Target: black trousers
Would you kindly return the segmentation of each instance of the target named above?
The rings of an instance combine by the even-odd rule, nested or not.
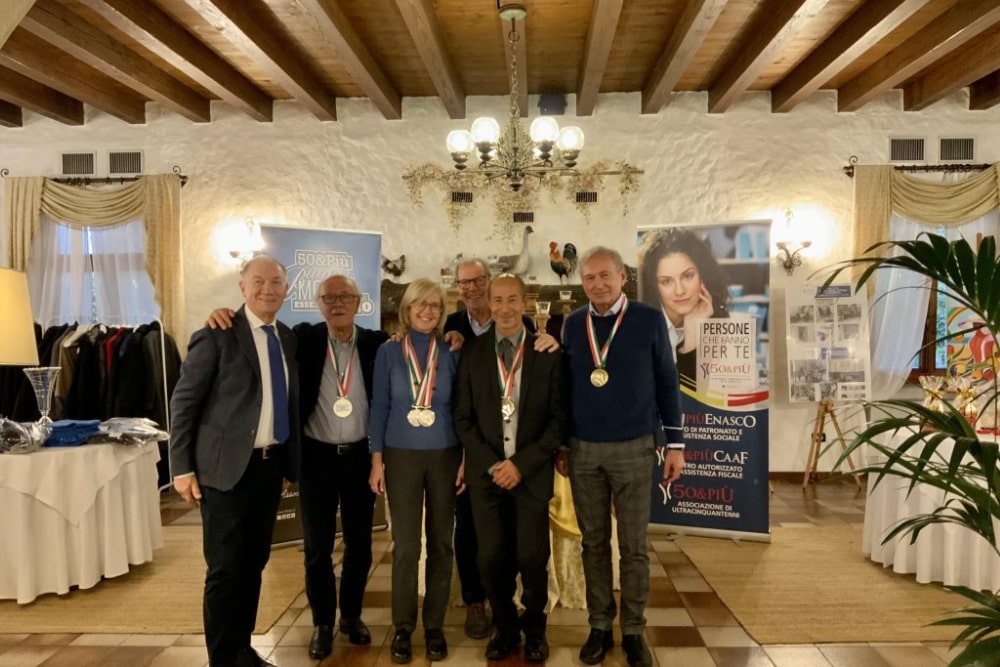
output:
[[[263,459],[260,451],[255,451],[241,479],[233,489],[224,491],[203,485],[200,507],[203,526],[203,549],[207,567],[204,594],[204,628],[211,667],[228,667],[235,664],[241,653],[250,648],[250,639],[256,620],[261,584],[261,574],[270,556],[271,539],[282,488],[282,474],[281,457],[273,452],[271,458]]]
[[[463,602],[467,605],[486,602],[486,593],[478,563],[478,544],[473,511],[470,500],[470,495],[468,490],[456,497],[454,544],[455,560],[458,571]]]
[[[521,490],[517,492],[506,491],[494,485],[484,486],[477,485],[469,488],[479,544],[479,562],[493,614],[493,624],[500,632],[510,636],[522,630],[527,634],[544,634],[546,627],[546,609],[548,588],[547,565],[550,556],[548,502],[533,497]],[[513,598],[516,590],[516,575],[521,574],[522,588],[521,602],[525,610],[519,622]]]
[[[312,610],[313,624],[333,626],[336,618],[337,592],[331,556],[335,541],[337,512],[340,507],[344,554],[339,601],[341,619],[360,620],[364,592],[372,560],[372,527],[375,498],[368,485],[371,463],[367,439],[348,445],[338,446],[303,437],[302,450],[303,465],[299,486],[304,533],[306,593]]]

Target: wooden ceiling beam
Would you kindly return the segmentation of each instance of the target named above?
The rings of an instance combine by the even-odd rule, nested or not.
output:
[[[513,90],[516,76],[517,86],[517,101],[520,117],[528,117],[528,97],[526,43],[526,17],[518,21],[505,21],[498,18],[498,24],[505,50],[506,65],[508,76],[509,89]],[[513,31],[516,26],[517,41],[512,42]],[[517,68],[512,68],[512,56],[515,60]]]
[[[932,0],[882,0],[864,4],[819,45],[776,86],[772,90],[772,112],[787,112],[802,102],[930,2]]]
[[[386,119],[397,120],[401,118],[401,97],[382,69],[371,54],[353,27],[338,3],[332,0],[298,0],[299,4],[303,5],[316,24],[318,33],[322,35],[339,56],[342,64],[351,76]]]
[[[623,6],[623,0],[594,0],[591,10],[591,14],[576,93],[576,116],[591,116],[594,110],[612,47],[615,34]]]
[[[982,35],[972,43],[967,44],[937,62],[914,79],[909,80],[904,86],[904,111],[919,111],[988,75],[1000,68],[1000,24]]]
[[[973,83],[970,87],[970,101],[969,106],[970,110],[986,110],[1000,103],[1000,71],[996,71]]]
[[[248,56],[291,96],[322,121],[336,121],[335,96],[329,91],[310,66],[298,53],[298,49],[290,47],[291,36],[279,28],[279,22],[261,0],[182,0],[194,11],[199,13],[207,23],[215,28],[220,35]]]
[[[655,114],[665,105],[675,87],[704,41],[726,4],[726,0],[690,0],[666,43],[662,52],[647,81],[642,93],[641,111],[645,114]]]
[[[223,100],[258,121],[269,122],[273,119],[273,101],[251,81],[201,42],[153,3],[130,0],[76,0],[124,33]]]
[[[915,75],[984,32],[1000,21],[1000,0],[961,0],[901,45],[847,83],[838,90],[838,111],[854,111]]]
[[[209,101],[170,76],[154,65],[53,0],[38,0],[22,22],[20,27],[99,71],[194,122],[210,122]]]
[[[145,100],[127,87],[32,35],[23,29],[17,28],[0,51],[0,64],[38,82],[131,124],[145,124]]]
[[[84,111],[82,103],[49,87],[39,83],[10,69],[0,66],[0,99],[23,107],[66,125],[78,126],[84,124]]]
[[[782,0],[772,11],[762,12],[746,32],[747,37],[734,52],[735,56],[727,64],[720,78],[709,90],[709,113],[719,113],[726,111],[761,75],[768,66],[775,62],[783,50],[795,37],[806,23],[825,6],[827,0]]]
[[[4,45],[11,34],[31,8],[36,0],[4,0],[0,5],[0,48]]]
[[[465,93],[453,62],[448,53],[444,40],[444,33],[435,11],[431,0],[396,0],[396,5],[400,12],[423,63],[450,118],[455,119],[465,118]]]
[[[6,101],[0,100],[0,127],[22,127],[23,123],[23,116],[21,108]]]

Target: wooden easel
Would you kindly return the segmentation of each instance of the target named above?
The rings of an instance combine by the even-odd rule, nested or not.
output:
[[[803,489],[807,488],[811,480],[817,476],[818,461],[822,443],[825,439],[825,423],[828,416],[833,425],[839,441],[843,450],[847,451],[847,444],[835,412],[833,399],[827,398],[821,400],[817,405],[817,412],[810,450],[806,468],[803,479]],[[856,484],[861,488],[862,484],[852,457],[848,456],[848,461]]]

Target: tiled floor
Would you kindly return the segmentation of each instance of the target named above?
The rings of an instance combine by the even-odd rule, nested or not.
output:
[[[941,667],[950,654],[945,644],[899,644],[886,637],[886,643],[826,645],[760,646],[749,637],[676,545],[660,536],[650,537],[651,587],[646,638],[660,667]],[[0,667],[203,667],[207,662],[202,635],[0,635]],[[337,635],[333,655],[321,663],[308,658],[306,647],[313,628],[303,593],[267,634],[252,638],[259,652],[282,667],[390,666],[388,644],[391,638],[389,599],[390,540],[387,532],[375,533],[373,570],[367,591],[364,618],[373,632],[373,647],[354,647]],[[818,530],[833,524],[863,522],[864,495],[851,483],[828,481],[803,493],[798,483],[775,482],[770,509],[772,525],[813,525]],[[557,608],[549,617],[548,639],[552,649],[548,667],[581,665],[576,655],[587,634],[586,611]],[[449,643],[447,665],[483,665],[485,640],[468,640],[462,632],[463,608],[452,608],[447,616],[445,633]],[[186,509],[175,501],[163,503],[164,522],[192,520]],[[625,667],[625,656],[617,646],[603,663],[607,667]],[[413,665],[428,665],[418,645]],[[522,664],[518,659],[505,660],[504,666]],[[416,645],[422,641],[419,630],[414,636]]]

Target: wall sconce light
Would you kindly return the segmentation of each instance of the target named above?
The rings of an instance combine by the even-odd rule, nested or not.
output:
[[[244,237],[234,239],[235,243],[229,250],[229,255],[234,259],[238,259],[241,263],[245,263],[261,252],[264,247],[259,221],[252,217],[245,219],[246,233]]]
[[[811,241],[807,240],[801,241],[779,241],[775,244],[779,248],[778,258],[788,275],[792,275],[795,268],[800,266],[802,262],[801,254],[803,250],[811,246]]]

